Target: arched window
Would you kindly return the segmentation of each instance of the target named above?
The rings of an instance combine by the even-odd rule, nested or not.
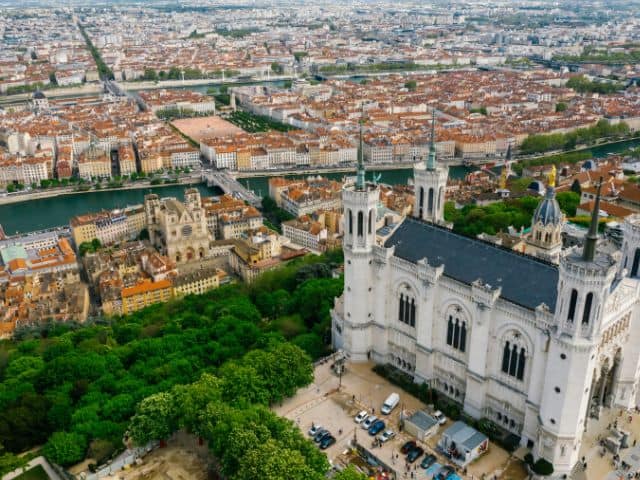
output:
[[[358,211],[357,224],[357,233],[360,237],[364,235],[364,216],[362,211]]]
[[[524,376],[525,364],[526,360],[525,353],[525,349],[521,348],[519,357],[518,361],[518,365],[516,377],[519,380],[523,380]]]
[[[632,265],[631,276],[633,277],[637,276],[640,262],[640,248],[636,248],[634,256],[633,264]]]
[[[441,211],[440,210],[444,202],[444,188],[442,187],[439,188],[438,196],[437,211]]]
[[[419,196],[419,206],[421,209],[424,205],[424,188],[422,187],[420,187]]]
[[[589,323],[590,319],[590,315],[592,307],[593,299],[593,293],[589,292],[586,297],[584,309],[583,313],[582,324],[584,325]]]
[[[519,345],[520,341],[518,341],[519,335],[515,334],[513,337],[517,339],[514,341],[506,341],[503,348],[503,353],[501,369],[502,372],[519,380],[524,380],[526,364],[526,350],[523,346]]]
[[[434,189],[432,188],[430,188],[428,194],[428,211],[430,215],[433,211],[434,203]]]
[[[459,324],[459,319],[456,319],[454,326],[454,333],[453,346],[456,350],[458,348],[459,344],[460,329]]]
[[[502,372],[504,373],[508,373],[509,369],[509,361],[511,352],[509,343],[508,340],[505,344],[503,351],[502,368]]]
[[[373,210],[371,210],[369,211],[368,222],[368,233],[371,234],[372,234],[373,222]]]
[[[467,329],[466,322],[461,316],[462,315],[460,307],[452,307],[452,313],[447,316],[447,321],[446,344],[451,347],[461,352],[465,352],[466,348]]]
[[[398,320],[412,327],[415,327],[416,319],[416,303],[415,298],[413,298],[408,295],[400,294],[399,301]]]
[[[348,226],[349,234],[353,234],[353,220],[352,211],[350,210],[348,210]]]
[[[570,300],[569,309],[568,313],[567,320],[573,322],[575,317],[576,306],[577,302],[577,297],[578,293],[576,289],[572,289]]]
[[[517,345],[513,345],[510,360],[509,371],[509,375],[514,376],[516,376],[517,369],[518,353],[518,349]]]

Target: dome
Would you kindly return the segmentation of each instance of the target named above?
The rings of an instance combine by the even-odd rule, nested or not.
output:
[[[542,195],[544,191],[544,185],[541,181],[535,180],[529,184],[528,189],[535,192],[539,195]]]
[[[542,223],[545,226],[550,224],[557,225],[561,223],[563,219],[563,214],[555,197],[555,189],[552,187],[547,187],[545,197],[537,207],[533,215],[532,224]]]

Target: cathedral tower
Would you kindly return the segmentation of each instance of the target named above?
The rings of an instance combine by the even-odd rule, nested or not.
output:
[[[377,208],[379,197],[379,190],[375,184],[366,182],[362,146],[362,123],[361,123],[359,144],[357,177],[354,185],[345,185],[342,195],[345,223],[343,245],[345,261],[344,324],[342,335],[344,339],[344,349],[349,352],[353,361],[366,361],[370,353],[372,342],[371,334],[373,310],[372,288],[374,277],[372,266],[372,250],[375,243]]]
[[[548,179],[548,185],[546,191],[545,197],[537,207],[532,218],[531,231],[526,240],[526,252],[531,255],[556,263],[558,263],[562,245],[562,240],[561,233],[565,222],[565,218],[556,199],[555,187],[556,169],[554,165]]]
[[[600,183],[590,226],[582,252],[577,247],[570,250],[560,258],[559,274],[555,310],[555,329],[551,332],[548,347],[548,358],[541,400],[539,437],[536,443],[536,455],[553,463],[557,474],[568,474],[578,460],[581,439],[592,406],[592,398],[604,396],[604,379],[596,378],[600,326],[605,312],[604,305],[616,273],[617,263],[613,256],[597,249],[597,232],[601,182]]]
[[[439,165],[436,158],[435,137],[435,108],[433,111],[430,146],[426,164],[416,164],[414,167],[414,175],[415,197],[413,213],[414,217],[434,223],[442,223],[444,220],[444,209],[446,185],[448,176],[448,167]]]

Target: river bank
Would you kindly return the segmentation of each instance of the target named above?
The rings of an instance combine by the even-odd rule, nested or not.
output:
[[[103,89],[102,83],[98,82],[94,83],[87,83],[80,86],[72,87],[61,87],[48,89],[44,91],[45,95],[49,98],[72,96],[84,96],[101,93]],[[0,96],[0,105],[7,105],[9,104],[23,102],[32,98],[33,93],[20,93],[22,94],[8,95],[4,95]]]
[[[213,86],[240,83],[255,83],[278,82],[295,79],[295,77],[287,75],[272,75],[267,78],[257,79],[246,79],[230,78],[225,80],[219,79],[203,79],[181,80],[145,81],[124,81],[116,82],[122,89],[135,91],[142,90],[168,88],[202,86]]]
[[[182,178],[176,183],[161,184],[153,185],[149,182],[139,182],[132,184],[114,188],[93,189],[81,191],[82,190],[75,190],[76,187],[70,187],[54,188],[46,190],[21,194],[19,193],[9,194],[0,198],[0,205],[5,205],[28,202],[34,200],[51,198],[68,195],[76,195],[91,194],[101,192],[114,192],[119,191],[169,187],[179,185],[183,185],[198,184],[202,182],[198,174],[198,177]]]

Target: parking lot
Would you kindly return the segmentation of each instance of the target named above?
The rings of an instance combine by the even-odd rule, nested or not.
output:
[[[312,424],[320,424],[334,435],[337,441],[325,451],[332,462],[340,462],[341,455],[349,451],[349,441],[355,436],[359,444],[366,448],[382,461],[395,470],[398,478],[430,479],[435,472],[433,468],[427,471],[419,467],[424,455],[411,464],[411,471],[407,470],[405,456],[398,451],[407,440],[416,440],[407,434],[399,432],[399,421],[402,410],[406,416],[420,409],[425,410],[427,406],[371,371],[372,364],[348,364],[341,380],[330,370],[330,362],[316,366],[314,383],[283,403],[275,409],[277,413],[296,422],[306,435]],[[495,444],[490,444],[489,451],[468,466],[466,475],[459,471],[458,475],[465,479],[493,478],[516,480],[527,478],[526,471],[521,463]],[[360,410],[373,410],[374,414],[385,421],[385,430],[391,428],[396,434],[395,438],[379,447],[372,447],[374,437],[353,420]],[[440,433],[450,425],[450,421],[424,442],[417,442],[427,453],[435,454],[439,465],[451,464],[434,449]],[[379,410],[384,401],[393,392],[400,393],[400,402],[390,415],[382,415]]]

